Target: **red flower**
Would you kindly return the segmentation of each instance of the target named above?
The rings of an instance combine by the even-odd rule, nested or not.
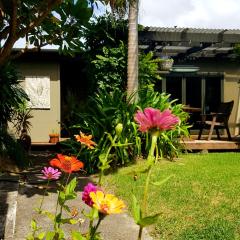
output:
[[[154,130],[168,130],[172,128],[179,122],[179,118],[177,116],[173,115],[169,109],[165,110],[162,113],[159,109],[155,109],[150,107],[144,109],[144,112],[138,111],[135,115],[135,119],[136,121],[139,125],[139,130],[143,132],[146,132],[153,129]]]
[[[75,171],[73,172],[78,171],[83,168],[84,165],[83,162],[79,161],[76,157],[72,156],[63,155],[61,154],[57,154],[57,158],[55,158],[50,161],[50,165],[53,167],[56,167],[67,173],[73,173],[71,172]]]

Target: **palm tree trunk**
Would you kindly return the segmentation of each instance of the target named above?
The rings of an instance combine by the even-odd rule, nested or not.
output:
[[[137,99],[138,81],[138,0],[137,0],[130,2],[129,11],[129,19],[128,40],[128,70],[127,89],[127,93],[128,97],[132,95],[134,93],[136,93],[133,98],[132,101],[136,101]]]

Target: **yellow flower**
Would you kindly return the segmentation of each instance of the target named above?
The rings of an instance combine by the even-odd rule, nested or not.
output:
[[[96,191],[98,192],[92,192],[91,191],[90,196],[93,202],[93,207],[95,207],[100,212],[107,215],[110,214],[117,214],[122,212],[123,208],[125,208],[125,205],[122,200],[119,200],[118,198],[111,194],[105,194],[101,191]]]

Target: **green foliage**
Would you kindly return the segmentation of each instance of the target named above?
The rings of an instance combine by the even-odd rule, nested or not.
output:
[[[127,50],[122,41],[119,46],[120,47],[115,48],[103,47],[102,51],[103,53],[102,55],[98,55],[96,56],[96,60],[92,61],[95,67],[95,79],[97,79],[97,87],[101,89],[105,89],[108,91],[114,91],[115,88],[119,89],[124,90],[126,89],[127,73],[126,63],[127,55]]]
[[[153,52],[150,52],[146,54],[144,53],[140,53],[139,58],[139,83],[142,89],[145,86],[153,84],[156,84],[156,82],[161,80],[161,78],[159,74],[158,73],[158,62],[161,60],[157,59],[154,59]]]
[[[6,131],[6,129],[1,129],[0,127],[0,156],[7,156],[15,162],[19,167],[23,167],[28,165],[29,163],[26,153],[23,148],[17,140]]]
[[[27,163],[26,158],[26,154],[23,149],[21,145],[7,132],[7,122],[11,121],[13,116],[16,112],[20,105],[24,103],[28,98],[26,94],[19,84],[18,78],[18,74],[15,67],[9,63],[0,68],[0,155],[6,155],[16,162],[18,166],[25,166]]]
[[[91,173],[101,166],[101,161],[98,160],[100,156],[104,156],[108,150],[112,143],[112,139],[117,135],[115,127],[120,123],[123,128],[120,136],[118,136],[117,141],[118,145],[112,146],[106,166],[111,166],[112,168],[126,164],[133,161],[137,156],[148,152],[149,146],[148,136],[147,138],[138,131],[138,127],[134,120],[134,115],[138,109],[143,109],[147,106],[157,108],[161,110],[169,109],[180,118],[181,121],[179,125],[173,130],[165,132],[158,141],[158,150],[162,157],[167,157],[171,159],[178,155],[180,143],[179,142],[179,138],[184,135],[188,135],[188,127],[186,122],[188,115],[182,110],[181,105],[169,101],[169,95],[162,93],[154,92],[153,88],[148,88],[146,87],[139,92],[139,103],[130,103],[130,99],[126,99],[126,93],[122,92],[118,89],[113,90],[112,92],[102,89],[92,97],[90,97],[86,107],[87,111],[83,112],[76,112],[77,123],[71,128],[75,130],[75,134],[78,134],[80,130],[85,133],[92,135],[97,145],[93,150],[89,151],[82,149],[79,157],[84,161],[86,170]],[[63,143],[67,151],[77,155],[80,148],[79,144],[73,139]],[[100,157],[100,160],[105,158]]]
[[[105,153],[112,143],[111,136],[117,135],[115,127],[120,123],[124,126],[121,134],[117,139],[117,144],[113,146],[113,148],[110,154],[111,166],[114,167],[125,164],[133,160],[136,155],[140,154],[141,144],[141,140],[138,134],[137,126],[135,122],[133,122],[133,116],[136,110],[136,104],[130,104],[126,97],[126,93],[121,92],[119,89],[116,89],[110,93],[106,90],[101,90],[92,97],[89,100],[86,107],[87,111],[75,113],[78,119],[78,122],[72,127],[77,130],[74,134],[78,134],[80,130],[85,133],[93,135],[94,140],[97,144],[96,148],[90,151],[83,149],[80,154],[80,158],[84,161],[86,170],[90,172],[94,171],[98,165],[98,160],[101,153]],[[77,154],[80,147],[74,140],[70,140],[64,143],[63,143],[67,151],[69,151],[73,154]]]
[[[165,93],[161,93],[154,91],[153,85],[147,85],[139,91],[139,100],[138,105],[141,110],[143,110],[147,107],[151,107],[162,110],[169,109],[173,112],[172,113],[179,117],[180,123],[172,130],[166,132],[162,134],[160,139],[158,139],[158,149],[160,156],[172,159],[177,156],[181,150],[181,146],[178,139],[184,136],[188,136],[189,134],[188,128],[190,127],[187,122],[189,116],[182,108],[182,104],[176,104],[176,100],[170,100],[170,95]],[[146,151],[150,146],[150,144],[147,140],[146,145]]]
[[[27,107],[27,103],[26,102],[22,104],[19,104],[18,108],[16,109],[15,110],[13,115],[11,121],[14,125],[13,127],[14,127],[16,131],[16,135],[19,136],[21,135],[22,130],[27,130],[25,131],[30,132],[30,129],[32,125],[30,121],[31,118],[33,118],[33,116],[31,113],[31,109]]]
[[[84,31],[84,35],[85,43],[84,41],[85,48],[89,55],[93,58],[97,55],[101,53],[103,48],[106,47],[110,48],[114,48],[118,47],[121,42],[127,43],[128,35],[128,29],[127,20],[114,18],[114,16],[110,14],[105,14],[107,15],[96,17],[98,18],[91,20]]]
[[[99,54],[97,55],[95,60],[91,61],[94,65],[94,77],[98,87],[102,89],[106,88],[108,91],[112,91],[116,88],[120,88],[122,91],[126,91],[127,75],[127,49],[126,45],[121,41],[117,47],[103,47],[101,55]],[[153,53],[149,52],[148,54],[140,53],[139,60],[139,80],[140,88],[144,87],[150,84],[154,84],[161,79],[158,73],[158,60],[153,58]]]
[[[19,77],[15,67],[12,64],[8,63],[0,68],[0,121],[0,126],[7,123],[7,121],[10,121],[13,113],[15,112],[15,109],[18,109],[20,105],[25,103],[25,101],[29,99],[28,98],[26,94],[22,88],[19,84],[18,77]]]
[[[233,51],[236,55],[238,60],[240,57],[240,43],[236,43],[238,44],[235,44]]]
[[[63,240],[67,238],[66,228],[63,228],[63,225],[72,225],[81,224],[83,220],[79,215],[79,211],[70,205],[71,200],[77,199],[77,195],[76,188],[78,184],[77,178],[75,177],[70,180],[71,176],[71,173],[65,175],[61,182],[62,183],[57,184],[57,189],[58,195],[57,199],[55,212],[46,210],[42,210],[42,205],[50,180],[48,180],[47,186],[45,191],[39,208],[36,209],[37,214],[42,215],[42,217],[47,217],[50,221],[50,228],[47,230],[40,226],[35,219],[32,219],[31,224],[31,231],[26,238],[28,240],[39,240],[43,239],[50,240]],[[71,239],[80,240],[100,240],[102,239],[99,232],[97,231],[99,226],[105,215],[96,208],[90,205],[88,210],[82,209],[81,213],[84,217],[88,219],[89,225],[88,230],[84,229],[84,233],[82,233],[80,227],[78,231],[70,228],[68,235],[71,235]],[[36,218],[39,219],[39,217]]]
[[[4,58],[8,59],[11,54],[11,49],[16,41],[20,38],[24,38],[31,44],[38,48],[40,48],[48,44],[53,44],[59,46],[60,52],[73,54],[73,53],[82,49],[83,45],[81,38],[83,34],[84,25],[86,25],[92,15],[92,8],[91,1],[86,0],[64,1],[48,0],[44,1],[40,0],[31,0],[14,2],[5,0],[1,2],[2,19],[0,27],[1,35],[1,41],[6,39],[6,44],[3,44],[2,52],[4,53]],[[17,12],[16,16],[12,13],[13,9]],[[2,58],[0,62],[2,64]]]

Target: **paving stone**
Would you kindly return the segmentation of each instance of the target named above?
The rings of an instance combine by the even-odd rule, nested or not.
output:
[[[0,239],[10,239],[14,236],[15,224],[16,216],[17,204],[18,186],[19,186],[18,182],[14,182],[0,181]]]

